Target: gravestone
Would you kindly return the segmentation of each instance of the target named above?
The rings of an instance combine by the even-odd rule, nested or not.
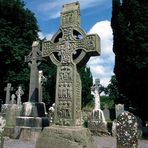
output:
[[[100,80],[99,79],[95,79],[95,83],[91,88],[91,94],[94,96],[95,100],[95,106],[92,112],[90,117],[89,118],[88,123],[88,127],[93,134],[97,135],[104,134],[108,134],[107,127],[107,122],[106,122],[104,114],[100,107],[100,96],[99,92],[100,92],[99,88],[100,84]]]
[[[1,116],[0,117],[0,148],[3,148],[4,142],[3,131],[4,133],[4,128],[6,124],[6,120]]]
[[[116,119],[123,111],[124,113],[124,104],[119,104],[115,105]]]
[[[30,67],[30,78],[29,93],[29,97],[28,102],[24,102],[22,106],[22,110],[20,116],[17,117],[16,120],[17,127],[21,129],[20,139],[25,140],[36,140],[40,131],[41,131],[42,127],[50,125],[49,124],[48,117],[46,117],[46,110],[45,105],[43,102],[39,102],[39,77],[38,66],[40,65],[42,58],[41,52],[40,49],[39,41],[34,41],[32,45],[32,50],[28,56],[26,57],[25,58],[26,63],[27,62]]]
[[[42,92],[43,92],[43,88],[42,88],[44,83],[48,80],[44,77],[43,72],[41,69],[39,72],[39,102],[42,102],[43,97]]]
[[[110,121],[110,112],[108,108],[107,107],[106,105],[103,111],[106,121]]]
[[[15,94],[12,94],[11,97],[11,105],[16,104],[15,98],[16,98]]]
[[[21,97],[24,93],[24,91],[23,91],[21,86],[19,86],[17,92],[16,90],[17,101],[17,105],[20,106],[21,106]]]
[[[81,83],[80,76],[78,71],[81,66],[85,65],[88,60],[90,56],[94,56],[99,55],[100,50],[99,45],[99,39],[98,35],[94,34],[88,35],[80,28],[80,7],[78,2],[74,3],[63,5],[63,10],[61,13],[61,25],[59,31],[52,37],[51,41],[44,41],[42,45],[42,53],[43,57],[49,57],[52,61],[57,67],[56,87],[55,108],[54,125],[44,129],[39,138],[36,144],[36,148],[68,148],[74,148],[87,147],[85,148],[95,147],[94,143],[90,133],[88,129],[86,129],[81,126],[82,122],[81,111]]]
[[[131,113],[127,111],[125,111],[121,113],[117,118],[116,126],[117,140],[117,148],[138,148],[138,125],[136,117]]]
[[[3,89],[6,91],[6,99],[5,104],[10,104],[10,96],[11,96],[10,92],[13,91],[13,87],[11,87],[11,83],[9,83],[6,85],[8,86]]]

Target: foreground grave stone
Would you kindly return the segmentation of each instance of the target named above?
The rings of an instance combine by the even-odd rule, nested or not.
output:
[[[116,126],[117,142],[117,148],[138,148],[138,125],[136,117],[131,113],[127,111],[125,111],[121,113],[118,117],[116,122]]]
[[[81,66],[85,65],[91,55],[92,56],[99,55],[100,50],[99,45],[99,38],[97,34],[91,35],[86,35],[84,31],[80,27],[80,7],[78,2],[74,3],[63,5],[63,10],[61,13],[61,25],[59,31],[52,37],[51,41],[47,41],[43,42],[42,47],[43,57],[50,57],[52,61],[57,67],[56,90],[55,108],[54,125],[43,130],[36,144],[36,148],[82,148],[80,147],[93,148],[97,146],[94,143],[89,130],[81,126],[82,122],[81,111],[81,83],[80,76],[78,70]]]

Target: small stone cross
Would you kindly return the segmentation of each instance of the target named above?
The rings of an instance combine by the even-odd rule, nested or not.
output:
[[[5,104],[9,104],[10,102],[10,92],[13,91],[13,87],[11,87],[11,83],[9,83],[8,82],[7,87],[4,88],[4,91],[6,91],[6,100]]]
[[[21,86],[19,86],[17,92],[16,90],[17,100],[17,105],[20,106],[21,104],[21,97],[24,93],[24,91],[23,91]]]
[[[42,56],[45,57],[50,57],[51,61],[57,66],[56,93],[56,97],[55,116],[54,120],[55,124],[60,125],[80,125],[81,123],[81,82],[78,70],[80,66],[84,66],[90,57],[91,56],[95,56],[99,55],[100,51],[100,40],[98,35],[97,34],[93,34],[87,35],[86,34],[80,27],[80,6],[78,2],[75,3],[67,4],[63,6],[63,10],[61,13],[61,25],[59,31],[52,37],[51,41],[44,41],[42,44]]]
[[[32,102],[39,102],[39,95],[38,97],[39,93],[38,95],[39,91],[39,83],[38,76],[39,78],[38,74],[39,76],[38,71],[38,66],[39,66],[41,62],[40,62],[42,59],[42,57],[40,49],[39,41],[34,41],[32,45],[32,50],[29,55],[25,57],[25,62],[28,62],[29,65],[31,70],[30,74],[30,78],[29,93],[29,101]]]

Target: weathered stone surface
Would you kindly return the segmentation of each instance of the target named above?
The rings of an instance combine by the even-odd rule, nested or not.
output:
[[[123,112],[124,112],[124,104],[116,104],[115,106],[116,118]]]
[[[36,148],[97,148],[95,142],[94,144],[94,139],[93,139],[89,130],[80,126],[81,127],[77,126],[72,127],[70,126],[67,127],[63,126],[53,126],[49,127],[46,127],[42,132],[40,135],[38,140],[36,144]]]
[[[138,148],[138,125],[136,117],[131,113],[126,111],[125,111],[119,115],[116,122],[116,126],[117,140],[117,148]]]
[[[99,44],[99,38],[97,34],[91,35],[87,35],[80,27],[80,7],[78,2],[74,3],[63,5],[63,10],[61,13],[61,25],[59,30],[53,37],[50,41],[44,41],[42,45],[42,53],[43,57],[49,57],[52,61],[57,67],[56,92],[55,104],[56,104],[55,108],[54,125],[48,128],[44,128],[36,144],[36,148],[93,148],[97,148],[92,138],[89,130],[80,126],[82,124],[81,107],[81,83],[80,76],[78,70],[80,68],[80,64],[82,66],[88,61],[89,57],[95,55],[99,55],[100,51]]]
[[[3,134],[4,128],[6,124],[6,120],[1,116],[0,117],[0,148],[3,148],[4,143],[4,139]]]
[[[57,67],[56,90],[55,105],[56,103],[55,110],[55,114],[54,123],[57,125],[73,126],[77,126],[81,125],[81,83],[80,76],[78,70],[81,66],[85,65],[88,60],[90,56],[94,56],[99,55],[100,51],[100,40],[98,34],[93,34],[87,35],[80,27],[80,6],[78,2],[74,3],[63,5],[63,10],[61,13],[61,25],[59,31],[52,37],[51,41],[44,41],[42,45],[42,57],[49,57],[52,61]]]

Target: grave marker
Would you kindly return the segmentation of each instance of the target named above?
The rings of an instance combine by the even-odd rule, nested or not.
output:
[[[80,147],[91,148],[96,148],[96,146],[89,130],[81,126],[82,122],[81,113],[81,83],[80,76],[78,71],[80,67],[84,65],[88,60],[90,56],[95,55],[99,55],[100,51],[99,45],[100,43],[98,35],[87,35],[80,27],[80,7],[79,2],[69,4],[65,4],[61,13],[61,25],[59,30],[53,37],[50,41],[44,41],[42,45],[42,53],[43,57],[50,57],[53,63],[57,66],[56,89],[55,104],[55,108],[54,125],[44,128],[36,144],[36,148],[44,148],[42,147],[50,148],[76,148]]]
[[[24,93],[24,91],[23,91],[21,86],[19,86],[17,92],[16,90],[17,100],[17,105],[20,106],[21,104],[21,97]]]
[[[138,148],[138,125],[136,117],[131,113],[127,111],[122,112],[117,118],[116,125],[117,142],[117,148]]]
[[[13,91],[13,87],[11,87],[11,83],[9,83],[6,85],[8,86],[3,89],[6,91],[6,99],[5,104],[9,104],[10,102],[10,92]]]
[[[119,104],[115,105],[116,119],[123,111],[124,113],[124,104]]]
[[[62,125],[80,125],[81,123],[81,83],[80,76],[78,72],[78,68],[85,65],[85,64],[88,60],[90,56],[95,56],[99,55],[100,51],[100,42],[99,37],[97,34],[93,34],[87,35],[86,34],[80,27],[80,15],[79,4],[75,4],[71,5],[68,4],[63,6],[63,10],[61,13],[61,22],[60,20],[61,25],[59,31],[55,34],[51,40],[52,41],[44,41],[42,45],[42,53],[43,57],[50,57],[53,63],[57,66],[56,89],[56,95],[55,120],[55,124]]]

